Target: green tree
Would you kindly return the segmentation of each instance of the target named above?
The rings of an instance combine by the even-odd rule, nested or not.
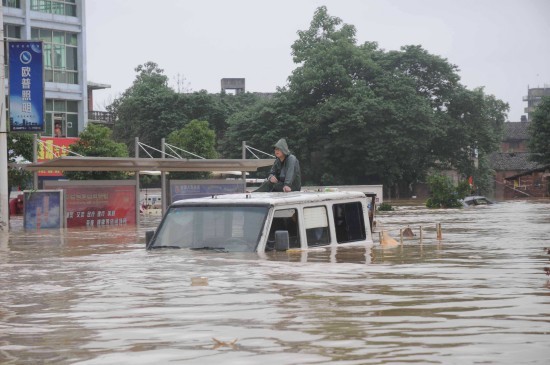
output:
[[[368,42],[360,46],[356,45],[354,26],[343,24],[339,18],[329,16],[325,7],[319,7],[316,12],[308,30],[299,33],[299,39],[292,45],[294,60],[299,65],[289,79],[288,92],[292,107],[290,113],[295,113],[306,136],[301,158],[313,167],[305,173],[311,180],[323,183],[327,181],[350,184],[368,182],[381,182],[388,187],[402,183],[406,185],[423,178],[436,159],[432,151],[433,140],[439,136],[437,110],[443,109],[458,78],[455,67],[439,57],[431,55],[419,46],[408,46],[399,51],[387,53],[379,49],[376,43]]]
[[[111,104],[108,109],[115,114],[116,119],[113,136],[118,141],[124,142],[133,154],[135,137],[139,138],[140,142],[156,147],[160,146],[161,140],[172,131],[183,127],[186,120],[185,115],[181,110],[180,96],[168,86],[168,77],[163,74],[163,70],[154,62],[148,62],[135,68],[137,75],[131,87],[127,89],[124,93]]]
[[[456,168],[462,173],[471,175],[474,169],[472,157],[478,154],[484,156],[497,149],[501,139],[503,124],[505,120],[505,114],[508,109],[508,104],[496,99],[492,96],[485,95],[481,87],[471,91],[460,85],[454,90],[447,106],[447,112],[442,116],[439,128],[445,138],[434,140],[433,148],[439,158],[440,163],[446,163],[446,168],[452,167]]]
[[[468,195],[469,189],[469,185],[467,181],[463,181],[458,184],[458,186],[454,186],[450,178],[446,176],[436,174],[428,177],[428,182],[430,190],[430,197],[426,202],[426,206],[430,208],[457,208],[462,207],[461,199]]]
[[[547,96],[543,98],[534,111],[531,120],[529,128],[530,137],[529,144],[529,149],[532,154],[532,159],[544,165],[550,164],[550,97]]]
[[[210,94],[203,90],[191,93],[178,93],[168,86],[168,77],[164,75],[164,71],[155,62],[148,62],[135,68],[137,74],[132,86],[127,90],[108,107],[115,114],[116,120],[114,128],[114,138],[125,143],[133,154],[135,137],[139,138],[140,142],[159,148],[162,139],[168,136],[171,132],[181,129],[192,120],[206,120],[216,133],[217,140],[222,140],[227,129],[227,120],[232,113],[242,110],[246,106],[252,105],[260,101],[259,97],[249,93],[241,95]]]
[[[8,164],[16,163],[18,159],[22,158],[28,161],[33,161],[33,134],[27,133],[9,133],[7,137],[8,159]],[[8,168],[8,191],[11,191],[12,187],[20,187],[22,190],[27,188],[32,187],[32,173],[18,168]]]
[[[112,132],[109,128],[102,126],[89,123],[85,130],[80,133],[78,141],[71,145],[70,150],[79,155],[90,157],[128,157],[128,151],[125,144],[115,142],[112,138]],[[76,180],[111,180],[124,179],[128,177],[128,173],[124,172],[94,171],[68,171],[64,173],[69,179]]]
[[[167,141],[170,144],[183,150],[207,159],[213,159],[219,157],[215,149],[216,137],[214,130],[210,129],[207,121],[192,120],[183,128],[173,132],[168,136]],[[211,174],[208,172],[172,172],[170,175],[171,179],[195,179],[206,178]]]

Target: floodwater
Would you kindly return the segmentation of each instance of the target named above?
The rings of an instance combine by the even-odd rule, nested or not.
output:
[[[275,253],[265,256],[179,250],[144,251],[144,231],[158,223],[158,217],[145,217],[140,228],[23,231],[21,221],[13,220],[10,234],[0,233],[0,364],[284,364],[548,364],[550,360],[550,280],[543,269],[550,266],[550,255],[543,249],[550,246],[550,201],[534,202],[506,202],[491,206],[452,210],[429,210],[420,206],[404,206],[377,216],[378,222],[399,241],[399,227],[410,225],[417,236],[392,249],[380,247],[375,233],[375,246],[296,253]],[[442,240],[436,238],[435,223],[442,223]],[[423,226],[423,240],[420,244],[418,226]]]

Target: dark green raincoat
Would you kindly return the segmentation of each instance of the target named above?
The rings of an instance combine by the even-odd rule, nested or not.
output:
[[[285,159],[281,162],[277,157],[270,171],[270,174],[267,180],[256,190],[257,192],[282,191],[284,186],[289,186],[292,191],[300,191],[301,187],[301,174],[299,162],[295,156],[291,154],[285,139],[280,139],[273,147],[281,150],[285,156]],[[271,176],[275,176],[279,182],[276,183],[272,183],[268,180]]]

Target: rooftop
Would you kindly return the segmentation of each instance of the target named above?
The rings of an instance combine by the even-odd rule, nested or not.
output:
[[[531,154],[527,152],[515,152],[509,153],[499,152],[495,152],[489,155],[489,163],[492,168],[497,171],[507,171],[512,170],[525,171],[538,168],[539,164],[528,159]]]
[[[528,140],[529,138],[529,132],[528,130],[530,122],[505,122],[504,125],[503,141],[507,141]]]

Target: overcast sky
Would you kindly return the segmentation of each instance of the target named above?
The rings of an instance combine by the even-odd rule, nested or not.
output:
[[[131,85],[136,76],[135,67],[149,61],[156,62],[170,79],[170,85],[176,89],[179,85],[182,90],[219,92],[221,78],[246,78],[246,92],[273,92],[286,85],[288,77],[296,66],[292,61],[291,46],[297,38],[297,31],[308,29],[316,8],[325,4],[330,15],[356,27],[358,44],[368,41],[378,42],[380,49],[396,50],[405,45],[420,45],[430,53],[441,56],[459,67],[462,84],[471,89],[482,86],[487,92],[510,104],[509,121],[519,121],[526,104],[522,99],[527,93],[528,87],[542,87],[550,84],[550,0],[271,0],[86,0],[88,81],[112,85],[109,90],[94,92],[94,109],[101,110]]]

